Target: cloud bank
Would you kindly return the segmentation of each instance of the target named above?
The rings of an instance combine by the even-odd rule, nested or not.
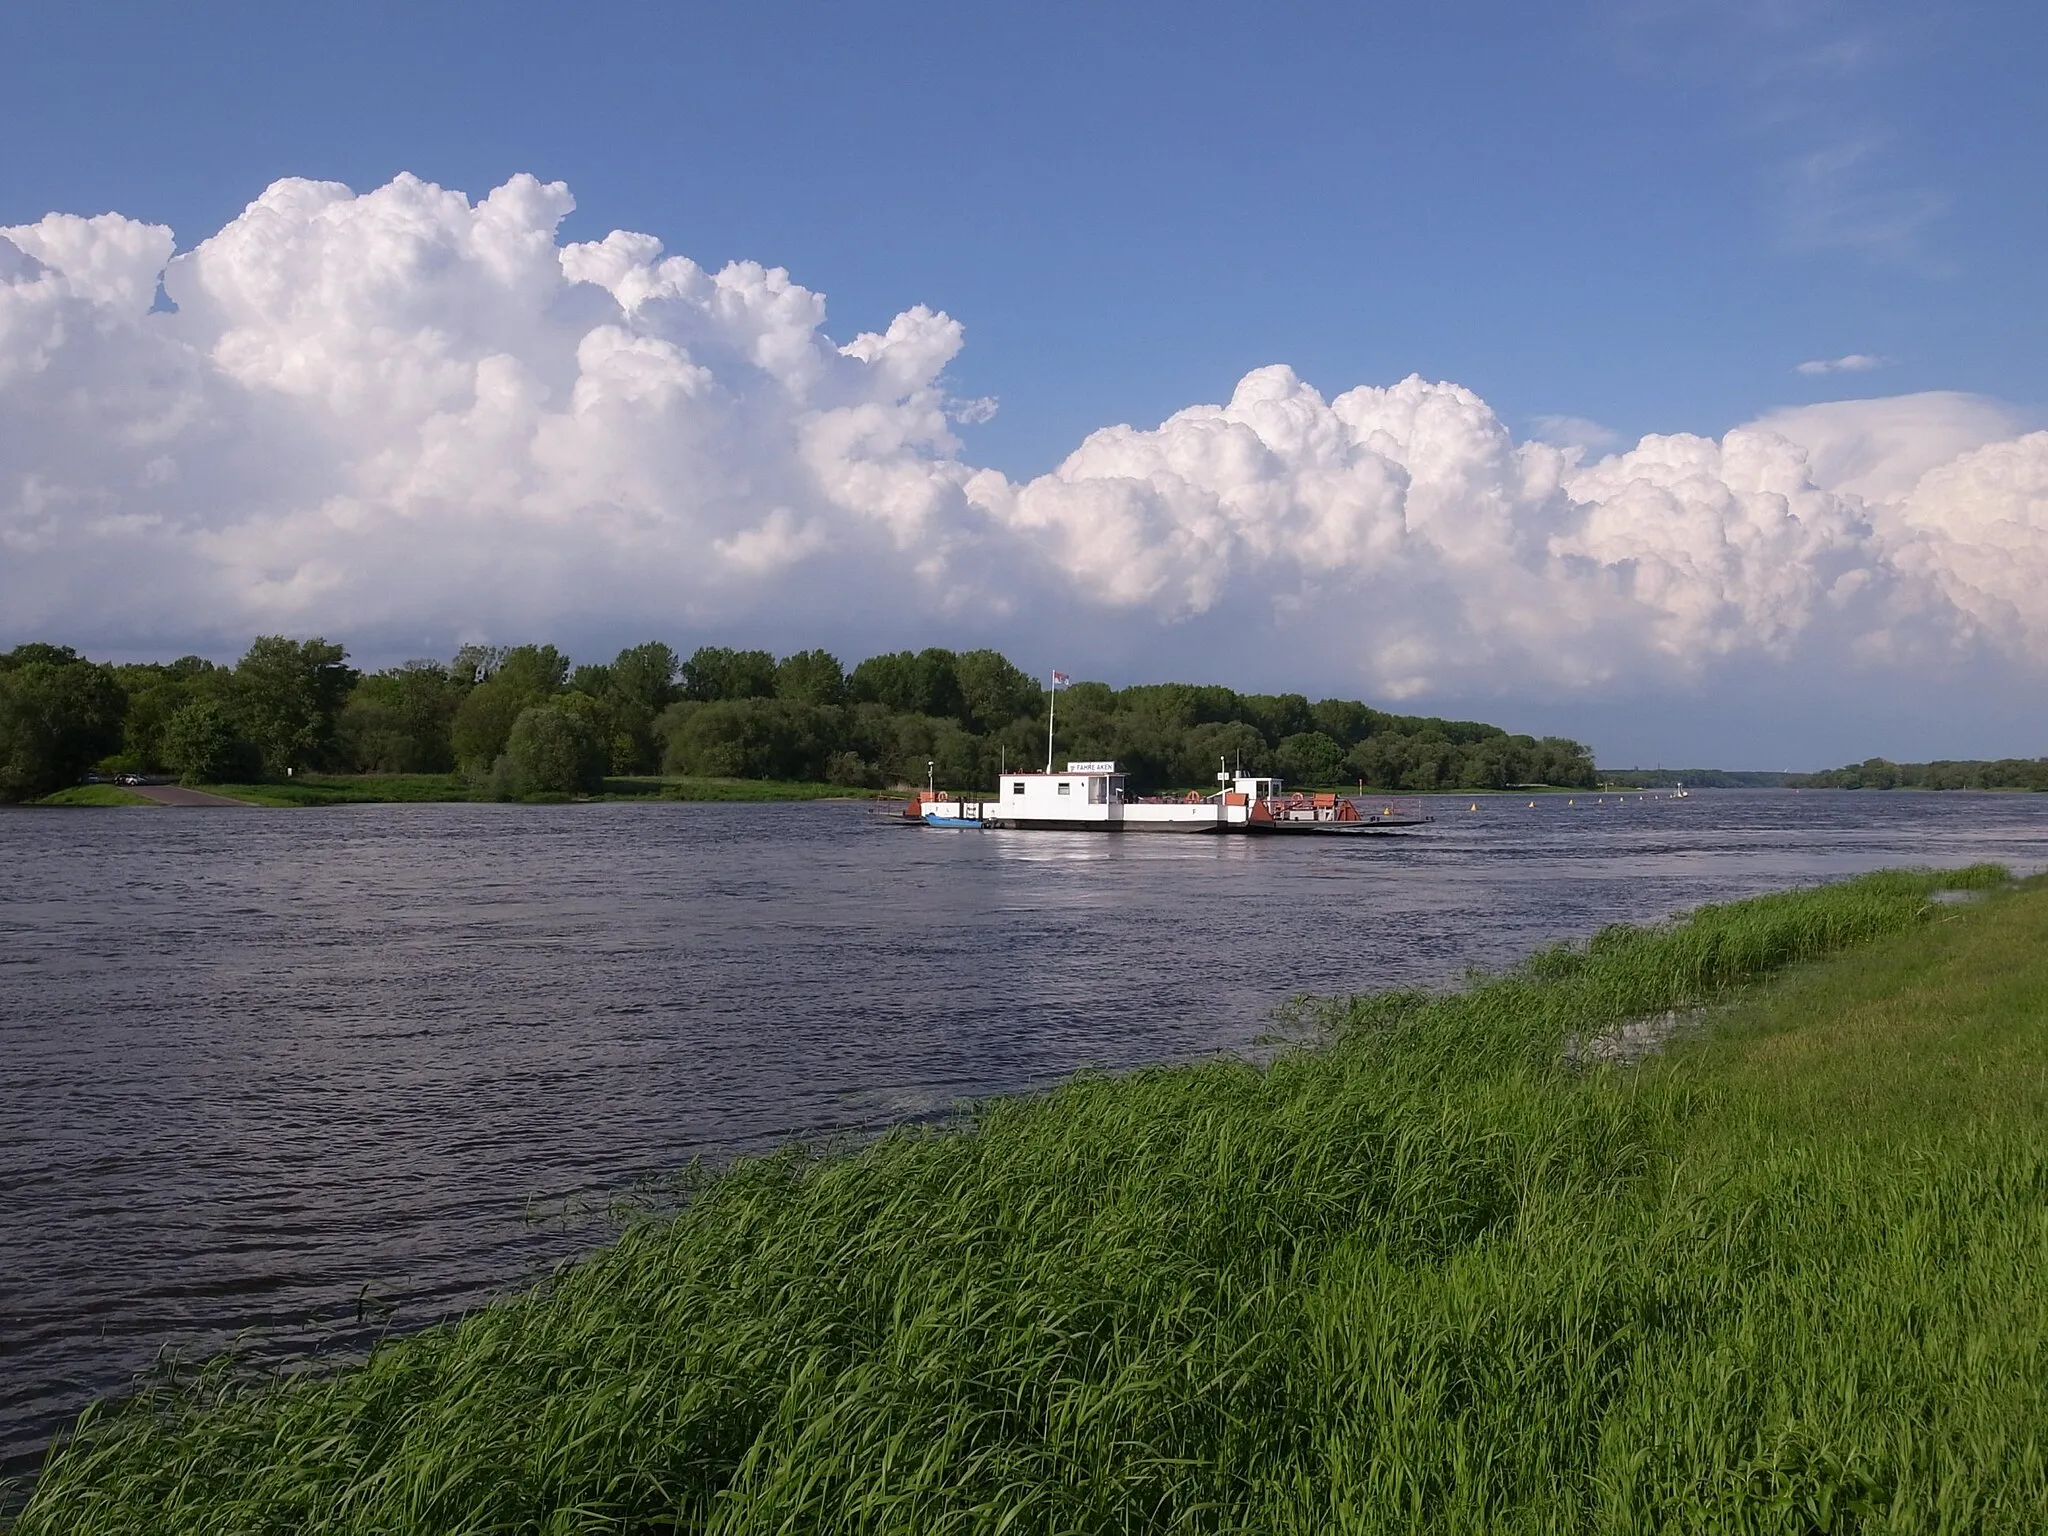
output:
[[[1702,681],[1737,663],[1928,671],[1987,653],[2031,670],[2048,666],[2048,436],[1992,402],[1945,393],[1804,407],[1711,438],[1663,434],[1593,459],[1598,444],[1519,441],[1471,390],[1417,377],[1325,398],[1281,365],[1248,373],[1225,404],[1190,406],[1154,428],[1104,427],[1050,473],[1021,483],[969,462],[953,428],[994,408],[950,396],[945,372],[964,341],[959,322],[920,306],[843,343],[827,334],[824,300],[779,270],[741,261],[712,273],[640,233],[563,244],[569,190],[518,176],[478,202],[408,176],[360,196],[337,184],[280,180],[223,230],[179,255],[170,230],[107,213],[0,230],[0,642],[44,635],[98,648],[237,647],[255,630],[342,635],[362,654],[404,654],[477,637],[753,637],[780,644],[998,643],[1021,657],[1277,682],[1282,674],[1384,698],[1577,695]]]

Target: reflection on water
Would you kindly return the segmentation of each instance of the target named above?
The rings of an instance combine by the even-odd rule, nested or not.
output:
[[[532,1206],[595,1197],[689,1161],[938,1113],[964,1096],[1045,1084],[1086,1063],[1113,1068],[1246,1046],[1287,995],[1438,981],[1618,919],[1648,919],[1707,900],[1897,863],[2048,862],[2048,796],[1704,793],[1686,799],[1494,798],[1444,804],[1438,825],[1409,836],[1353,840],[931,831],[890,825],[859,805],[389,806],[277,812],[21,812],[0,817],[0,1232],[0,1462],[19,1473],[53,1429],[95,1394],[123,1386],[165,1346],[208,1352],[253,1328],[269,1350],[360,1339],[359,1300],[396,1303],[401,1324],[474,1302],[590,1240],[590,1229],[527,1221]]]

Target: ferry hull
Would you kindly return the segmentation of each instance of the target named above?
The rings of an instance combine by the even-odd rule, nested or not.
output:
[[[1035,830],[1154,834],[1213,835],[1229,830],[1220,822],[1150,822],[1123,820],[1098,820],[991,817],[980,823],[984,828],[1006,830]]]

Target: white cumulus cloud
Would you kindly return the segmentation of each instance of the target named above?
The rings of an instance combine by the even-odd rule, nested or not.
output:
[[[376,657],[485,637],[753,637],[780,644],[991,643],[1123,659],[1130,667],[1268,682],[1281,673],[1387,697],[1586,691],[1707,676],[1738,662],[1858,668],[1986,650],[2032,668],[2048,658],[2048,435],[1997,404],[1958,394],[1847,402],[1780,412],[1722,436],[1650,436],[1627,448],[1592,423],[1559,420],[1521,442],[1471,390],[1416,378],[1324,396],[1282,365],[1254,370],[1223,404],[1191,406],[1154,427],[1105,426],[1048,474],[1020,482],[970,463],[951,425],[987,419],[995,402],[949,397],[945,373],[964,342],[959,322],[921,307],[844,342],[831,337],[822,296],[750,261],[708,271],[642,233],[564,244],[568,189],[518,176],[479,201],[403,176],[366,194],[311,181],[279,181],[222,230],[175,257],[170,231],[118,217],[55,216],[0,232],[0,641],[44,635],[101,648],[237,647],[254,630],[325,631]]]
[[[1596,421],[1583,417],[1559,414],[1546,414],[1535,417],[1531,423],[1539,440],[1565,447],[1577,447],[1583,450],[1600,451],[1618,447],[1623,441],[1622,434]]]

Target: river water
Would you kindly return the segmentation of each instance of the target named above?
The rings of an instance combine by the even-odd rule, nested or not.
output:
[[[93,1397],[126,1387],[165,1350],[192,1358],[237,1341],[269,1357],[360,1347],[379,1327],[411,1325],[485,1299],[604,1234],[565,1214],[687,1163],[944,1112],[963,1097],[1048,1084],[1086,1064],[1110,1069],[1248,1047],[1287,996],[1444,981],[1612,921],[1652,919],[1698,903],[1899,863],[2048,865],[2048,795],[1698,792],[1686,797],[1494,797],[1437,804],[1438,824],[1407,836],[1360,840],[949,832],[889,825],[864,805],[378,806],[286,811],[17,811],[0,818],[0,1476],[27,1474],[51,1435]]]

